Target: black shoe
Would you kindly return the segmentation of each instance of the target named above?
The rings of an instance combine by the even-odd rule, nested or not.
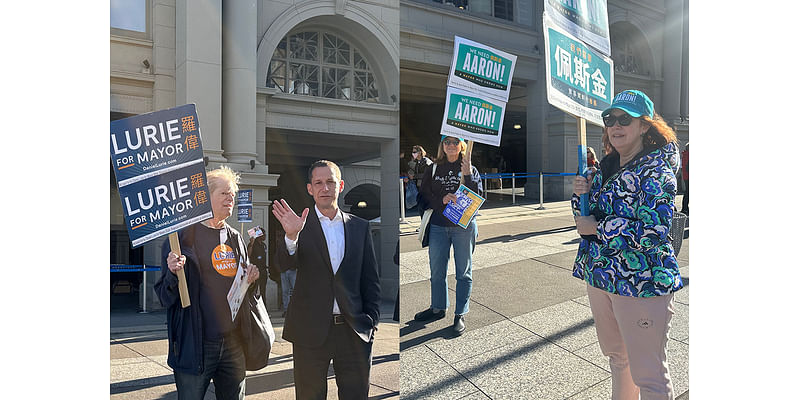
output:
[[[444,318],[446,311],[442,310],[435,312],[430,308],[416,314],[413,320],[423,322],[436,320]]]
[[[453,327],[453,332],[455,336],[459,336],[463,334],[466,328],[465,325],[464,319],[464,315],[455,315]]]

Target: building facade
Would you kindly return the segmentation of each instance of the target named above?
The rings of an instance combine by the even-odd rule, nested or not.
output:
[[[577,164],[577,120],[547,103],[541,0],[243,0],[239,1],[131,0],[112,2],[110,42],[110,120],[191,103],[196,103],[208,170],[225,164],[242,174],[241,188],[254,190],[253,222],[240,227],[262,226],[268,229],[270,251],[280,234],[268,208],[273,200],[284,197],[298,211],[313,204],[305,189],[307,168],[315,159],[329,159],[341,165],[345,189],[340,198],[340,207],[372,221],[385,297],[394,300],[398,286],[398,270],[392,259],[396,248],[400,202],[398,177],[404,172],[413,145],[420,144],[435,156],[445,99],[446,83],[456,34],[518,56],[500,147],[475,144],[473,159],[480,172],[575,172]],[[688,142],[688,0],[608,0],[608,10],[612,55],[615,65],[614,90],[639,89],[649,94],[659,112],[675,129],[682,145]],[[131,250],[123,222],[121,206],[111,172],[111,264],[160,264],[160,243],[150,243]],[[546,178],[543,197],[551,201],[570,198],[571,178]],[[587,126],[587,142],[601,155],[601,127]],[[539,198],[539,180],[527,179],[525,196]],[[147,308],[158,308],[155,296],[149,295]],[[147,289],[151,288],[157,273],[148,276]]]
[[[352,1],[232,1],[142,0],[111,3],[111,120],[192,103],[196,104],[208,170],[225,164],[242,175],[241,189],[253,189],[253,223],[238,224],[233,216],[228,222],[238,229],[261,225],[270,232],[269,251],[280,234],[268,208],[274,199],[285,198],[298,212],[313,204],[305,188],[308,165],[318,159],[329,159],[341,166],[345,189],[340,198],[340,208],[371,220],[384,298],[394,301],[398,288],[398,270],[392,259],[397,245],[399,198],[397,159],[399,148],[399,4],[396,0]],[[112,172],[111,195],[111,228],[112,264],[160,265],[160,239],[136,249],[130,248]],[[159,273],[151,273],[145,284],[148,310],[160,307],[151,289]],[[277,307],[277,295],[268,292],[268,304]]]
[[[454,36],[460,36],[513,54],[518,57],[504,123],[501,147],[478,144],[474,146],[473,161],[481,172],[574,173],[577,168],[577,120],[548,104],[546,93],[545,45],[542,26],[543,0],[402,0],[400,6],[401,148],[407,150],[416,143],[434,151],[438,142]],[[688,0],[607,0],[612,56],[615,65],[614,90],[639,89],[648,94],[655,103],[656,109],[675,129],[681,144],[688,143]],[[550,200],[563,200],[571,197],[571,178],[546,178],[543,198]],[[587,128],[587,143],[602,157],[601,128],[590,124]],[[527,179],[525,196],[539,199],[538,179]]]

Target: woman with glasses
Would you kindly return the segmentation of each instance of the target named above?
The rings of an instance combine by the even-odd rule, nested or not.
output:
[[[419,145],[414,145],[412,148],[412,160],[407,163],[409,168],[407,172],[408,176],[416,185],[419,189],[422,183],[422,177],[427,167],[433,163],[427,156],[427,154],[423,147]]]
[[[640,90],[625,90],[615,97],[611,106],[602,112],[604,124],[602,142],[611,151],[600,163],[600,169],[590,179],[575,177],[572,203],[577,229],[582,238],[572,274],[587,283],[587,291],[601,350],[609,359],[612,376],[612,399],[673,399],[673,391],[667,360],[667,344],[671,318],[674,313],[673,293],[683,287],[675,254],[668,235],[672,221],[679,163],[677,140],[674,132],[654,110],[652,101]],[[586,192],[590,194],[590,216],[579,216],[579,197]]]
[[[429,308],[416,314],[414,320],[423,322],[443,319],[449,304],[447,281],[447,272],[451,245],[454,253],[456,286],[455,313],[453,328],[453,334],[459,337],[465,330],[464,316],[469,310],[469,300],[472,288],[472,256],[475,246],[477,231],[475,219],[471,220],[466,229],[450,221],[443,213],[448,203],[454,203],[458,200],[455,194],[461,183],[482,196],[482,184],[477,168],[471,164],[470,156],[466,152],[467,147],[463,139],[444,135],[438,147],[438,153],[433,165],[427,168],[422,179],[421,195],[424,204],[433,209],[429,228],[429,257],[431,276],[431,304]]]

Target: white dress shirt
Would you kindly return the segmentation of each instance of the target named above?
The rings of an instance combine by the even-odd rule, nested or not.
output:
[[[345,248],[345,238],[342,212],[338,209],[334,218],[330,219],[321,213],[315,204],[314,207],[325,237],[334,276],[337,272],[343,259]],[[287,249],[290,255],[294,255],[297,249],[297,240],[292,241],[286,236],[284,237]],[[340,314],[339,305],[334,297],[333,314]],[[299,240],[299,234],[297,239]]]

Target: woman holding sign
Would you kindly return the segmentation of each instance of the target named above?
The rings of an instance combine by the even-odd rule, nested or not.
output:
[[[190,226],[179,232],[180,246],[183,254],[179,257],[164,246],[165,262],[162,266],[162,275],[154,287],[163,306],[167,307],[167,317],[169,344],[168,364],[173,370],[179,399],[202,399],[212,379],[217,397],[228,399],[243,399],[245,392],[245,354],[242,346],[241,323],[249,315],[249,301],[244,301],[234,320],[227,296],[240,266],[245,267],[247,284],[258,280],[260,270],[254,265],[248,263],[246,244],[239,233],[224,221],[233,214],[235,195],[238,189],[239,176],[225,166],[207,173],[208,184],[213,215],[211,219]],[[183,268],[186,280],[192,302],[188,307],[182,308],[178,291],[178,281],[175,273]]]
[[[683,287],[669,233],[673,215],[679,161],[675,133],[654,110],[652,101],[641,91],[627,90],[618,94],[609,108],[602,112],[604,126],[602,141],[611,149],[592,178],[575,177],[572,203],[578,232],[582,237],[572,275],[585,281],[601,351],[609,358],[612,377],[612,399],[660,399],[673,399],[673,391],[667,360],[668,331],[673,313],[673,293]],[[591,216],[579,216],[579,195],[589,192]]]
[[[463,334],[465,327],[464,315],[469,311],[469,300],[472,288],[472,254],[474,250],[477,234],[477,225],[473,218],[465,228],[457,225],[444,216],[443,212],[448,203],[454,203],[458,200],[455,193],[462,184],[482,196],[482,184],[477,168],[471,164],[470,155],[466,153],[467,147],[463,139],[444,135],[438,147],[438,153],[435,162],[425,170],[422,182],[421,195],[424,204],[433,209],[429,228],[429,257],[431,276],[431,307],[416,314],[414,320],[419,321],[430,321],[444,318],[449,303],[447,281],[447,271],[451,245],[454,253],[456,277],[456,296],[453,332],[456,336]]]

